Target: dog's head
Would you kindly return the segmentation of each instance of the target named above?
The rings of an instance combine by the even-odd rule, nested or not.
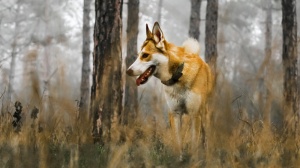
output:
[[[133,64],[128,68],[127,73],[128,75],[133,76],[139,76],[136,80],[136,84],[138,85],[145,84],[152,75],[156,75],[158,71],[160,65],[169,63],[168,62],[168,57],[164,56],[166,42],[162,31],[158,23],[156,21],[153,27],[152,32],[149,29],[148,25],[146,25],[146,31],[147,37],[142,46],[137,58]]]

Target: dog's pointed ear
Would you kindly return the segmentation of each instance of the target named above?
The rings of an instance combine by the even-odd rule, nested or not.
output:
[[[151,39],[152,38],[152,34],[148,26],[148,24],[146,24],[146,31],[147,39]]]
[[[164,41],[165,39],[162,31],[157,21],[154,25],[152,31],[153,38],[156,43],[156,47],[160,48],[161,49],[165,48],[164,47]]]

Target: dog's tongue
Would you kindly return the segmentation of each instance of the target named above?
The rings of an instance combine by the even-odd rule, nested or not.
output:
[[[136,80],[136,85],[138,86],[147,82],[148,78],[149,77],[145,77],[139,76]]]
[[[145,84],[147,81],[149,77],[150,76],[151,76],[155,69],[155,66],[152,66],[150,67],[142,74],[136,79],[136,85],[138,86],[142,84]]]

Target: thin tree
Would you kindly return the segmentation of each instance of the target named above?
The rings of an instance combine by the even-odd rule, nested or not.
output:
[[[205,35],[205,59],[212,69],[212,70],[215,75],[216,69],[216,63],[218,55],[217,48],[217,42],[218,22],[218,0],[209,0],[208,2],[207,0],[206,16]]]
[[[294,127],[292,132],[295,136],[297,134],[297,130],[299,119],[299,106],[298,89],[297,85],[298,77],[298,69],[297,64],[298,66],[297,51],[297,29],[296,0],[282,0],[282,27],[283,37],[282,56],[284,75],[283,89],[284,89],[283,93],[284,97],[284,110],[285,116],[293,116],[294,120]],[[286,120],[290,120],[287,117]]]
[[[52,61],[51,54],[51,47],[52,47],[51,43],[53,39],[53,38],[49,32],[50,19],[51,15],[51,11],[52,11],[50,3],[51,0],[45,0],[45,5],[43,6],[44,10],[44,12],[42,16],[42,20],[43,18],[45,22],[44,33],[45,31],[44,38],[42,43],[43,49],[44,47],[43,64],[43,112],[43,119],[46,123],[49,120],[50,116],[50,111],[53,111],[52,106],[50,100],[50,81],[52,76],[51,71],[51,59]]]
[[[217,42],[218,22],[218,0],[209,0],[208,2],[207,0],[206,15],[205,35],[205,59],[206,61],[209,65],[212,70],[213,75],[215,76],[216,74],[216,63],[218,55],[217,48]],[[201,122],[202,137],[201,141],[204,146],[205,149],[206,143],[206,128],[208,128],[205,123],[209,124],[207,123],[210,121],[205,121],[205,119]],[[208,113],[207,109],[205,113]]]
[[[162,10],[163,0],[157,0],[160,2],[158,2],[158,6],[157,10],[158,8],[157,22],[160,23],[161,23],[162,14]]]
[[[7,99],[7,103],[10,103],[13,92],[14,78],[16,66],[17,48],[18,39],[20,26],[19,27],[20,23],[19,19],[20,13],[20,1],[18,0],[17,3],[16,9],[15,13],[16,13],[15,17],[14,28],[14,35],[13,40],[11,46],[11,59],[10,66],[9,79],[8,88]]]
[[[81,89],[81,93],[79,107],[80,116],[84,115],[81,113],[87,113],[88,111],[88,106],[90,95],[90,64],[89,66],[90,60],[90,18],[91,4],[91,0],[84,0],[83,13],[83,20],[82,39],[82,43],[83,41],[82,48],[82,60]]]
[[[138,35],[139,13],[139,0],[129,0],[128,3],[128,13],[127,28],[126,33],[127,31],[127,52],[126,63],[126,67],[128,67],[133,63],[136,58],[137,54],[137,39]],[[128,119],[134,119],[137,113],[138,103],[138,95],[136,86],[135,81],[133,78],[126,75],[125,94],[125,98],[124,111],[122,115],[122,121],[125,125],[126,124],[128,123]]]
[[[200,36],[200,18],[201,10],[200,12],[201,6],[201,0],[191,0],[191,13],[190,17],[189,32],[189,36],[194,38],[198,40],[199,40]]]
[[[272,54],[272,25],[273,21],[272,16],[272,8],[273,10],[272,0],[267,0],[266,3],[266,11],[265,32],[265,56],[263,61],[258,71],[259,79],[259,107],[264,113],[263,120],[265,124],[265,125],[270,126],[270,114],[272,98],[271,93],[269,90],[267,78],[271,76],[270,73],[270,61]]]
[[[122,108],[122,77],[121,72],[122,62],[121,55],[122,51],[121,48],[122,8],[123,0],[95,0],[95,15],[94,38],[93,70],[91,94],[91,112],[93,115],[93,134],[95,142],[106,142],[111,140],[110,130],[112,125],[112,119],[116,119],[121,112]],[[113,122],[117,124],[117,121]]]

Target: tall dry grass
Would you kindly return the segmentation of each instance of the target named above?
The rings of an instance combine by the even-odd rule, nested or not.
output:
[[[205,137],[198,137],[204,140],[204,144],[194,148],[195,144],[191,139],[189,116],[184,116],[182,128],[184,155],[183,161],[178,161],[180,156],[165,115],[157,104],[151,104],[152,108],[158,111],[151,111],[151,115],[142,115],[143,108],[135,121],[126,126],[114,124],[111,129],[112,141],[104,144],[94,144],[91,133],[91,125],[89,121],[77,118],[78,107],[75,101],[56,92],[56,87],[52,88],[49,99],[50,109],[45,109],[43,105],[43,93],[29,95],[27,99],[36,101],[21,101],[23,106],[22,113],[21,128],[18,133],[12,126],[14,107],[9,104],[4,104],[7,108],[2,108],[0,119],[0,167],[27,167],[52,168],[65,167],[77,168],[106,167],[112,168],[119,167],[219,167],[297,167],[300,163],[299,154],[300,138],[291,136],[289,130],[291,120],[286,117],[288,122],[282,121],[281,99],[280,92],[273,92],[272,97],[271,120],[270,124],[266,124],[260,115],[267,114],[259,108],[259,103],[255,96],[255,87],[242,91],[236,87],[234,83],[227,80],[220,75],[214,94],[211,99],[208,110],[211,114],[205,123]],[[38,113],[36,119],[32,113],[38,109]],[[279,86],[275,84],[268,89],[273,89]],[[34,91],[37,87],[32,85]],[[47,113],[48,119],[43,115]]]

